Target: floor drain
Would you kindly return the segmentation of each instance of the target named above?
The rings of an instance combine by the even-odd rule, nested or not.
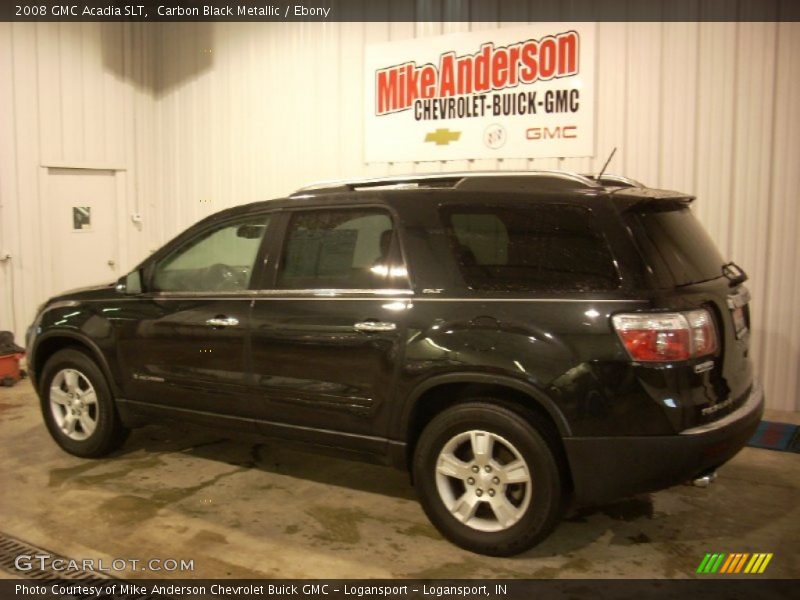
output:
[[[0,532],[0,569],[16,577],[28,580],[54,582],[60,581],[101,582],[124,581],[103,573],[75,568],[66,568],[62,570],[55,570],[49,564],[60,559],[64,564],[69,565],[71,559],[45,549],[41,548]],[[122,594],[116,593],[112,595],[82,595],[66,594],[60,597],[66,600],[127,600],[171,600],[168,596],[152,594]],[[24,569],[18,567],[17,560],[19,556],[26,556],[35,559],[30,561],[26,560]],[[35,556],[47,556],[48,560],[43,569],[40,560],[36,560]]]
[[[25,561],[26,566],[24,570],[18,567],[17,562],[18,557],[23,556],[33,557],[45,555],[49,557],[48,562],[59,559],[69,565],[70,559],[48,550],[33,545],[0,532],[0,568],[13,575],[27,579],[40,580],[58,580],[62,579],[73,580],[108,579],[109,575],[77,569],[69,568],[57,571],[46,565],[42,568],[41,561],[37,560]],[[30,569],[26,568],[30,564]]]

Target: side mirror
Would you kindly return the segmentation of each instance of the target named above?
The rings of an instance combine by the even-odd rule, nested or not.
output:
[[[264,225],[244,224],[238,227],[236,231],[237,237],[248,239],[260,239],[264,233],[265,227]]]
[[[117,291],[126,295],[136,295],[142,293],[141,278],[141,274],[138,269],[119,279],[116,286]]]

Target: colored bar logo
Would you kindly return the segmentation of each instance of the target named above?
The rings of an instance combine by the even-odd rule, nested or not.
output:
[[[733,553],[729,554],[723,553],[706,553],[695,573],[706,574],[737,574],[741,573],[748,574],[763,574],[767,566],[773,557],[773,553]]]

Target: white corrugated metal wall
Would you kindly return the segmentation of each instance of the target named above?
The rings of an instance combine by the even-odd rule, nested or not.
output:
[[[198,23],[126,26],[127,35],[141,42],[123,50],[150,59],[151,73],[124,82],[134,95],[145,94],[152,103],[136,114],[153,128],[138,122],[124,126],[133,134],[138,160],[131,177],[141,184],[130,191],[141,207],[149,206],[138,248],[130,248],[130,262],[205,215],[225,207],[285,194],[308,181],[352,175],[471,169],[565,168],[582,171],[598,169],[613,146],[620,148],[610,170],[638,178],[650,185],[697,193],[697,211],[723,252],[749,271],[754,299],[754,356],[767,387],[769,406],[782,409],[800,410],[800,313],[793,304],[800,291],[800,246],[795,240],[800,214],[796,198],[800,180],[800,23],[599,23],[597,31],[596,158],[588,159],[491,160],[363,165],[363,52],[368,43],[506,26],[519,27],[521,23],[376,23],[276,24]],[[28,318],[38,298],[33,287],[17,294],[19,319]],[[17,202],[0,180],[2,203]],[[6,32],[0,29],[0,49],[6,45]],[[6,322],[8,310],[1,309],[0,328]],[[35,256],[34,244],[28,241],[28,252]],[[39,138],[49,140],[47,130]]]
[[[154,100],[151,90],[155,30],[117,23],[83,23],[77,24],[0,22],[0,253],[12,255],[10,259],[0,262],[0,330],[13,330],[20,344],[39,304],[58,290],[53,289],[51,261],[42,248],[47,244],[49,220],[43,192],[47,165],[83,169],[111,169],[119,172],[122,196],[120,209],[125,221],[119,232],[120,245],[118,255],[124,269],[145,255],[154,242],[146,239],[149,232],[126,217],[137,211],[149,217],[155,197],[153,188]]]

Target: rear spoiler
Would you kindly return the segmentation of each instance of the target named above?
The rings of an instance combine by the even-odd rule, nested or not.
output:
[[[647,188],[640,188],[628,187],[611,191],[609,195],[613,198],[623,211],[655,211],[672,210],[687,206],[695,200],[695,196],[673,191]]]

